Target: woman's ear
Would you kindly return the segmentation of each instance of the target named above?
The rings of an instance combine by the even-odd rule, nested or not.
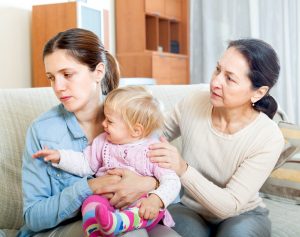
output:
[[[144,132],[144,128],[141,124],[137,123],[139,124],[134,125],[133,130],[131,135],[133,136],[131,137],[140,138],[141,138]]]
[[[269,87],[267,86],[261,86],[261,87],[255,90],[254,94],[251,98],[251,103],[256,103],[258,101],[268,93],[269,89]]]
[[[105,74],[105,67],[104,63],[100,62],[101,63],[98,63],[95,69],[97,83],[99,83],[101,81]]]

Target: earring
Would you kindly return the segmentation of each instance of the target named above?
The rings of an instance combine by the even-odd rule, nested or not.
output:
[[[252,107],[255,107],[255,103],[252,103]]]

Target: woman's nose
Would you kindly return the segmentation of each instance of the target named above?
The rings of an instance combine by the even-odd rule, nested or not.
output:
[[[61,91],[65,90],[65,82],[64,78],[63,78],[59,76],[57,76],[54,81],[52,85],[55,91]]]
[[[213,76],[211,80],[211,86],[214,88],[220,88],[222,84],[223,78],[222,74],[220,73],[216,75],[213,75]]]

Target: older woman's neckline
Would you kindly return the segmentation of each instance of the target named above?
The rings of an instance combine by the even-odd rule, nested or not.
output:
[[[223,117],[221,114],[215,112],[213,107],[211,107],[211,110],[209,122],[212,129],[217,133],[221,135],[223,134],[224,135],[228,136],[237,134],[241,132],[246,129],[257,121],[260,116],[260,112],[254,111],[248,116],[246,115],[242,117],[240,114],[234,115],[230,118],[227,117],[227,120],[224,115]]]

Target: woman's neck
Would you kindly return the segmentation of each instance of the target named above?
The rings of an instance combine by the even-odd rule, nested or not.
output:
[[[251,107],[249,108],[239,108],[233,109],[213,108],[212,111],[212,126],[219,131],[226,134],[233,134],[239,131],[255,120],[259,113]]]
[[[88,140],[90,144],[95,137],[99,135],[103,131],[102,122],[104,119],[103,110],[103,106],[101,105],[96,105],[98,106],[94,108],[90,108],[87,112],[87,110],[76,113],[76,117]]]

